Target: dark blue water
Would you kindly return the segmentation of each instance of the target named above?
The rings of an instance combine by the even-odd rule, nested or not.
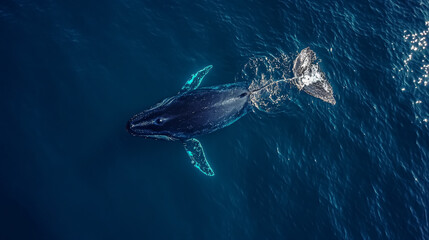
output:
[[[429,201],[429,124],[429,53],[426,45],[429,28],[429,5],[427,1],[229,1],[42,1],[7,0],[0,3],[0,105],[1,112],[0,167],[0,239],[429,239],[428,205]],[[322,61],[321,66],[333,88],[337,104],[332,106],[302,92],[298,95],[301,105],[278,114],[251,113],[231,126],[200,138],[216,176],[208,178],[191,166],[181,143],[149,140],[130,136],[125,129],[126,122],[134,114],[169,96],[176,94],[191,74],[209,64],[214,66],[201,85],[208,86],[234,82],[250,57],[283,54],[295,55],[304,47],[311,47]]]

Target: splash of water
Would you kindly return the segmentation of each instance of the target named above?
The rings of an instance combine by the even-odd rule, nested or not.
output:
[[[249,91],[258,91],[250,96],[252,104],[257,109],[265,112],[272,113],[283,111],[285,105],[290,102],[291,98],[290,93],[291,86],[290,82],[286,83],[283,81],[277,81],[280,79],[287,80],[291,79],[293,75],[291,70],[292,66],[292,62],[291,57],[281,52],[278,56],[257,56],[250,58],[248,62],[244,66],[240,74],[236,79],[239,78],[239,81],[245,81],[250,82]]]
[[[291,58],[282,52],[279,56],[261,57],[253,57],[245,64],[240,77],[243,80],[251,82],[249,89],[252,93],[250,97],[253,106],[257,109],[265,112],[272,113],[283,111],[286,106],[291,102],[296,102],[297,97],[293,96],[296,88],[300,91],[302,90],[308,94],[331,104],[335,105],[335,101],[332,88],[319,66],[316,55],[309,47],[301,51],[293,62],[293,69]]]

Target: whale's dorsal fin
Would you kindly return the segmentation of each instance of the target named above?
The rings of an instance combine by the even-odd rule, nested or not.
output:
[[[188,139],[183,142],[185,149],[188,155],[191,160],[191,164],[193,165],[200,170],[200,171],[209,176],[214,176],[214,172],[210,166],[205,156],[204,151],[201,144],[197,139],[193,138],[189,139]]]
[[[197,72],[191,76],[189,80],[187,81],[183,87],[182,86],[181,92],[185,92],[187,91],[196,89],[199,86],[206,75],[211,69],[214,66],[210,65],[202,69]]]

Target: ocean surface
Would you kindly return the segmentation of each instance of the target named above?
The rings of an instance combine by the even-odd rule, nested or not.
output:
[[[333,1],[304,0],[300,1],[249,0],[155,1],[125,0],[88,1],[7,0],[0,2],[0,239],[429,239],[429,85],[429,35],[429,2],[425,0]],[[336,101],[334,106],[301,92],[280,112],[271,115],[256,110],[228,127],[199,138],[216,175],[208,178],[192,166],[180,142],[156,141],[132,136],[124,129],[131,116],[178,92],[192,74],[210,64],[214,66],[201,85],[212,86],[241,81],[246,64],[252,59],[285,55],[292,59],[307,46],[317,54],[322,69],[333,88]]]

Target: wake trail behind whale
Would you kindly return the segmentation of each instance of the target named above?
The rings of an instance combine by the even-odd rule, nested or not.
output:
[[[264,112],[270,113],[283,112],[289,103],[298,103],[297,99],[296,88],[300,91],[302,90],[312,96],[334,105],[336,104],[332,88],[321,69],[318,63],[316,55],[309,47],[300,52],[292,64],[289,56],[282,54],[277,57],[256,57],[251,59],[244,67],[242,72],[243,78],[251,82],[249,89],[251,93],[250,100],[254,108]]]

